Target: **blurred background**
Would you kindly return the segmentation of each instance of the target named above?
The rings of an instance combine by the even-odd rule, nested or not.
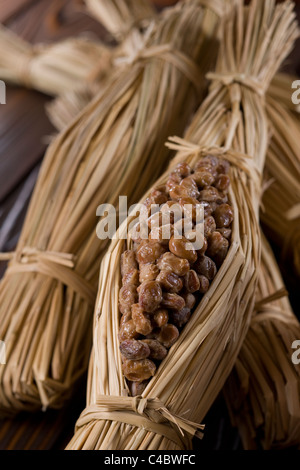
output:
[[[41,163],[50,137],[56,132],[45,113],[45,106],[52,98],[41,93],[19,87],[7,86],[6,105],[0,105],[0,251],[11,251],[15,248]],[[0,0],[0,22],[31,43],[50,43],[61,39],[86,33],[105,42],[110,40],[106,31],[97,21],[86,14],[83,3],[79,0]],[[35,449],[63,449],[73,434],[75,422],[85,404],[85,387],[86,379],[84,376],[73,398],[67,407],[59,411],[50,411],[29,415],[23,414],[14,419],[0,420],[0,450]],[[222,395],[220,396],[205,420],[206,432],[203,441],[195,443],[196,449],[238,449],[242,448],[238,432],[231,426]],[[288,288],[295,313],[299,313],[298,293],[297,289],[298,281],[291,273],[290,266],[282,263],[278,247],[273,246]],[[300,45],[299,40],[294,50],[286,62],[285,70],[300,77]],[[173,0],[153,0],[158,9],[177,2]],[[3,274],[6,265],[0,262],[0,278]],[[300,21],[300,0],[298,0],[296,10]]]

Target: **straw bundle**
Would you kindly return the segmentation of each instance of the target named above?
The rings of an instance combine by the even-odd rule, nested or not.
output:
[[[260,235],[257,223],[261,189],[260,182],[268,141],[268,130],[262,97],[280,63],[290,50],[297,33],[291,2],[275,7],[274,1],[262,2],[253,1],[249,8],[242,8],[241,1],[225,23],[218,63],[210,93],[195,116],[186,134],[186,140],[174,138],[169,146],[179,151],[171,166],[184,161],[193,166],[204,154],[217,155],[231,162],[231,189],[229,196],[235,214],[230,249],[210,288],[196,307],[191,318],[140,397],[131,397],[122,372],[118,337],[120,316],[118,302],[120,283],[120,258],[125,249],[131,249],[132,241],[126,229],[135,219],[134,215],[128,217],[119,230],[117,240],[113,241],[101,264],[99,288],[94,319],[94,346],[90,365],[86,408],[78,420],[75,434],[67,449],[176,449],[191,448],[191,437],[197,433],[197,423],[202,420],[230,373],[247,332],[253,308],[253,298],[260,256]],[[157,187],[166,183],[168,172],[157,181]]]
[[[267,112],[272,134],[267,156],[265,176],[266,182],[266,189],[263,194],[262,203],[261,219],[265,226],[269,237],[281,248],[283,257],[287,257],[300,276],[300,155],[299,145],[300,137],[299,117],[291,100],[291,81],[280,79],[281,87],[277,86],[273,88],[267,102]],[[282,99],[285,93],[286,98]]]
[[[104,25],[109,32],[118,40],[125,37],[130,30],[134,27],[138,28],[146,24],[155,17],[155,10],[152,4],[149,0],[84,0],[87,7],[87,11]]]
[[[102,80],[109,69],[109,63],[112,58],[112,48],[97,41],[82,37],[64,40],[50,45],[42,44],[32,45],[20,38],[11,31],[0,25],[0,44],[1,48],[0,65],[0,78],[6,82],[31,88],[55,96],[76,88],[84,82],[97,79]]]
[[[245,449],[255,449],[259,447],[264,449],[300,446],[300,370],[298,365],[292,363],[292,343],[300,338],[300,325],[291,308],[287,297],[276,298],[284,289],[284,284],[272,252],[266,241],[263,239],[262,253],[255,313],[234,369],[224,388],[226,400],[233,424],[238,427]]]
[[[96,238],[96,208],[101,203],[107,202],[117,206],[119,195],[128,195],[129,203],[140,197],[168,161],[169,151],[163,145],[169,133],[183,130],[194,104],[199,98],[194,88],[203,82],[203,74],[213,59],[213,53],[209,57],[203,52],[210,47],[216,48],[216,30],[219,16],[196,0],[181,4],[167,12],[145,38],[145,44],[138,57],[129,57],[110,79],[105,88],[63,133],[53,140],[46,154],[16,251],[1,258],[12,258],[0,286],[0,338],[6,342],[7,364],[0,369],[0,407],[2,412],[16,412],[23,409],[36,409],[40,407],[60,407],[71,391],[76,380],[86,369],[90,352],[91,322],[98,281],[99,262],[108,242]],[[202,65],[200,71],[193,60]]]

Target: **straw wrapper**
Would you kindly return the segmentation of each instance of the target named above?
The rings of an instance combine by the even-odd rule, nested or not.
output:
[[[291,100],[293,77],[279,76],[271,88],[267,103],[267,112],[271,127],[271,140],[267,155],[265,176],[266,186],[262,199],[261,219],[267,229],[268,236],[281,248],[282,257],[288,260],[300,276],[300,153],[299,145],[300,137],[300,116]]]
[[[54,96],[76,89],[84,83],[97,79],[99,81],[104,80],[113,56],[113,48],[87,37],[68,39],[50,45],[44,44],[31,45],[0,24],[0,45],[1,49],[0,66],[0,78],[8,83],[25,86]]]
[[[263,103],[264,93],[278,67],[291,48],[297,33],[291,2],[275,7],[274,1],[262,2],[253,1],[249,8],[243,8],[239,1],[236,9],[226,21],[216,73],[210,75],[214,80],[210,93],[195,116],[186,134],[186,140],[175,138],[169,146],[179,151],[171,166],[185,160],[192,166],[202,155],[215,154],[228,160],[232,163],[230,201],[236,215],[229,252],[208,292],[203,298],[177,340],[140,397],[128,397],[128,389],[122,372],[118,338],[119,322],[118,294],[120,286],[120,257],[124,249],[131,248],[130,236],[125,242],[123,237],[134,216],[128,218],[119,230],[119,239],[112,243],[102,262],[94,323],[94,346],[88,382],[87,406],[78,420],[75,434],[67,449],[191,449],[191,438],[198,433],[196,423],[201,422],[232,369],[248,329],[254,305],[253,292],[255,288],[260,257],[260,234],[257,224],[261,190],[260,183],[268,141],[268,129]],[[167,173],[158,180],[157,186],[166,182]],[[152,413],[153,403],[158,404]],[[183,427],[182,418],[188,426]]]
[[[155,9],[149,0],[85,0],[88,12],[103,24],[110,33],[118,40],[124,38],[132,28],[136,28],[144,26],[155,17]]]
[[[262,258],[260,270],[255,314],[233,371],[225,385],[224,390],[227,404],[233,424],[237,426],[242,439],[244,449],[255,449],[260,448],[267,449],[300,446],[300,369],[298,364],[293,362],[292,354],[297,352],[292,348],[293,343],[300,339],[300,325],[290,306],[279,270],[269,245],[264,238],[262,249]]]
[[[193,0],[168,10],[144,38],[144,46],[137,56],[126,58],[104,88],[72,124],[52,142],[46,154],[16,251],[3,257],[11,260],[0,286],[0,337],[6,344],[7,361],[0,371],[0,408],[2,412],[15,412],[50,407],[61,407],[73,389],[76,379],[86,370],[90,353],[91,323],[98,283],[99,263],[109,241],[96,239],[96,208],[104,202],[118,206],[119,195],[127,195],[129,203],[137,200],[154,180],[168,161],[169,152],[164,143],[170,133],[183,131],[194,105],[201,97],[201,85],[204,81],[204,74],[213,61],[213,54],[207,55],[203,52],[212,45],[216,48],[218,16],[208,8],[203,8],[200,1]]]

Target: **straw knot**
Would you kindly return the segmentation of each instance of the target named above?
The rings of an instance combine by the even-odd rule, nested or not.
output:
[[[198,145],[181,138],[175,136],[169,138],[165,145],[170,149],[174,150],[179,153],[173,160],[173,164],[175,165],[184,159],[188,160],[208,155],[213,155],[226,160],[232,165],[238,168],[248,175],[253,181],[259,190],[261,186],[261,179],[260,172],[255,163],[254,158],[249,155],[243,153],[230,148],[219,146],[204,146]]]
[[[40,46],[32,46],[28,51],[18,58],[15,64],[16,69],[16,73],[19,79],[24,86],[30,89],[32,85],[31,76],[32,61],[40,54],[41,50]]]
[[[147,399],[140,396],[134,396],[132,400],[132,410],[137,413],[141,415],[143,415],[148,403]]]
[[[174,48],[169,44],[162,44],[149,46],[148,42],[153,30],[153,25],[152,23],[143,37],[138,31],[134,30],[128,41],[124,47],[124,55],[115,58],[113,63],[117,66],[131,66],[135,64],[139,64],[143,66],[144,62],[153,59],[161,59],[173,65],[185,75],[187,79],[191,81],[199,94],[202,90],[202,86],[200,78],[201,76],[201,71],[195,62],[188,56],[182,52]]]
[[[0,261],[11,261],[5,275],[28,272],[35,273],[39,273],[57,280],[69,287],[87,300],[90,304],[94,305],[95,297],[95,288],[79,273],[75,269],[75,264],[76,258],[73,254],[42,250],[32,247],[25,247],[18,249],[14,252],[4,253],[0,253]]]
[[[177,415],[170,410],[159,398],[136,396],[137,397],[125,396],[119,396],[99,395],[95,403],[86,408],[80,416],[76,424],[76,430],[88,424],[93,421],[104,420],[119,422],[138,427],[157,434],[162,435],[175,442],[179,447],[184,449],[189,448],[191,437],[195,436],[199,438],[203,438],[203,432],[204,426]]]
[[[249,76],[243,73],[235,72],[237,73],[227,73],[209,72],[206,76],[207,80],[217,81],[221,82],[224,86],[230,86],[236,83],[243,86],[247,87],[260,96],[264,96],[266,89],[262,82],[261,82],[255,77]]]

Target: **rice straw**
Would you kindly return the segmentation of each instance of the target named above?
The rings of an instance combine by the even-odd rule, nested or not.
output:
[[[262,256],[256,300],[256,311],[233,371],[225,385],[224,391],[233,426],[237,426],[242,439],[244,449],[280,449],[295,446],[299,447],[300,441],[300,373],[299,365],[292,363],[293,343],[300,338],[300,325],[290,306],[282,278],[273,254],[267,241],[263,238]]]
[[[213,50],[217,50],[218,15],[208,7],[201,7],[201,1],[194,0],[181,3],[161,16],[159,21],[144,34],[144,45],[139,57],[127,56],[103,89],[72,123],[52,141],[45,156],[28,212],[15,253],[4,255],[11,260],[0,286],[0,339],[6,342],[7,364],[0,367],[0,409],[2,414],[49,407],[56,408],[61,407],[74,389],[76,380],[86,371],[90,353],[93,309],[97,292],[100,262],[109,240],[99,240],[96,235],[96,210],[99,204],[110,203],[117,207],[120,194],[128,196],[128,204],[137,201],[169,161],[170,151],[163,145],[169,134],[183,131],[195,105],[201,98],[204,75],[214,60]]]
[[[262,173],[268,142],[268,128],[264,105],[264,93],[283,59],[289,52],[298,33],[290,1],[275,7],[275,1],[252,1],[250,7],[243,8],[240,1],[225,22],[216,72],[208,77],[214,80],[208,96],[193,119],[183,139],[172,138],[168,146],[178,152],[170,167],[184,160],[192,166],[202,155],[215,154],[229,160],[232,164],[230,200],[236,215],[229,252],[210,288],[196,308],[190,320],[140,397],[131,397],[122,372],[118,339],[119,323],[118,293],[120,286],[120,257],[123,251],[132,245],[130,238],[122,239],[135,216],[128,217],[118,231],[119,238],[113,241],[101,264],[100,278],[94,318],[94,344],[88,380],[87,407],[78,419],[75,434],[66,449],[103,449],[149,450],[190,449],[192,436],[199,435],[197,423],[201,422],[223,385],[233,367],[249,326],[254,306],[254,292],[257,281],[257,271],[260,259],[260,234],[258,223]],[[156,185],[164,184],[168,172],[161,176]]]
[[[55,96],[76,89],[85,82],[104,79],[106,73],[109,69],[109,63],[112,58],[112,48],[100,42],[87,37],[69,38],[53,44],[41,44],[33,45],[20,38],[4,26],[0,24],[0,44],[1,48],[0,65],[0,79],[12,84],[32,88],[47,94]]]

